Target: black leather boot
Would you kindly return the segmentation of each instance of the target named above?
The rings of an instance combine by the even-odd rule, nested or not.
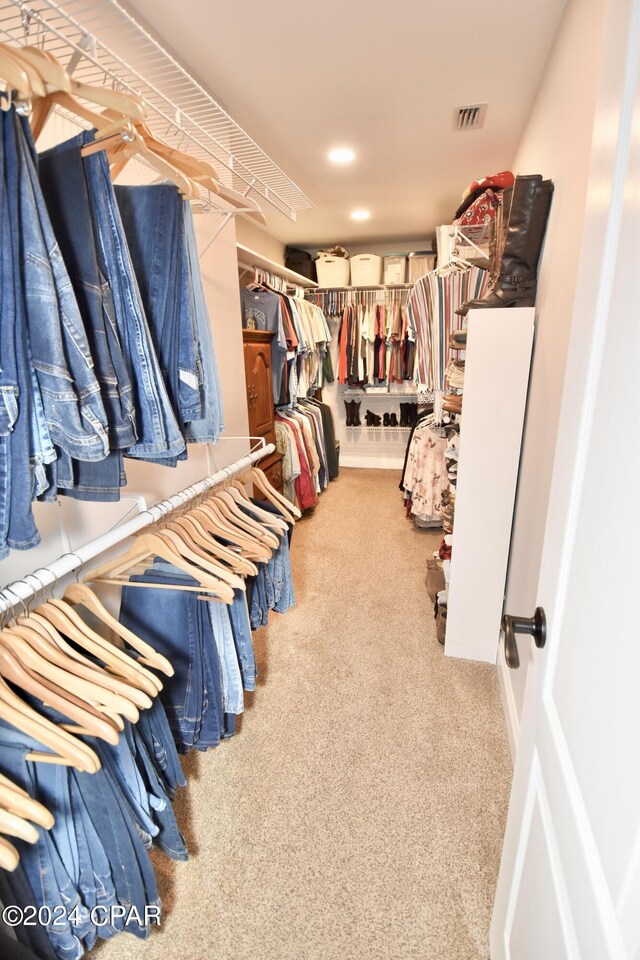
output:
[[[537,272],[553,194],[553,184],[551,180],[543,181],[541,175],[517,176],[514,186],[503,251],[496,279],[484,297],[466,302],[455,313],[465,316],[469,309],[510,307],[514,306],[527,307],[535,305]]]
[[[389,417],[389,425],[393,427],[399,426],[398,425],[398,420],[397,416],[395,412],[392,412]]]
[[[380,416],[375,414],[368,410],[366,412],[366,421],[368,426],[379,426],[381,422]]]
[[[365,422],[368,427],[372,426],[372,422],[373,414],[368,409],[366,412],[365,418]]]
[[[381,424],[381,419],[380,415],[372,414],[373,421],[372,425],[376,427],[380,426]]]
[[[360,401],[355,401],[355,399],[352,403],[352,426],[361,426],[360,414],[359,414],[361,403]]]
[[[407,419],[408,421],[407,426],[412,427],[414,426],[417,420],[418,412],[418,408],[417,403],[407,403]]]
[[[400,421],[399,425],[402,427],[409,427],[408,416],[408,409],[410,405],[406,403],[400,403]]]
[[[390,413],[386,412],[383,415],[383,426],[387,427],[390,426],[390,419],[389,414]]]
[[[344,401],[345,408],[346,414],[346,426],[349,427],[355,425],[353,424],[352,401]]]

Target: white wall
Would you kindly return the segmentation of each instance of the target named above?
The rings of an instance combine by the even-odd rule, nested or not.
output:
[[[103,533],[128,514],[133,515],[139,511],[142,497],[148,505],[158,501],[239,458],[249,449],[248,441],[223,440],[217,445],[189,445],[189,459],[173,468],[124,459],[128,482],[122,493],[121,503],[85,503],[62,497],[57,505],[35,504],[36,521],[43,539],[41,546],[29,551],[12,551],[9,557],[0,563],[0,584],[6,584]],[[247,437],[248,425],[237,264],[235,222],[232,218],[202,258],[201,267],[206,297],[212,325],[222,388],[225,420],[225,436]],[[79,130],[75,125],[56,117],[46,127],[38,148],[43,149],[76,134]],[[220,216],[215,214],[195,215],[196,230],[200,249],[204,250],[220,223]],[[149,179],[149,170],[129,163],[121,178],[121,182],[139,182]]]
[[[265,257],[284,266],[285,244],[272,235],[265,229],[245,217],[238,217],[236,223],[237,241]]]
[[[604,0],[569,0],[528,122],[512,169],[521,174],[541,173],[554,181],[555,190],[540,274],[537,301],[537,331],[513,536],[506,611],[531,617],[536,604],[536,594],[572,314],[584,217],[594,118]],[[520,716],[529,657],[525,640],[520,640],[520,670],[506,670],[501,650],[500,665],[506,684],[506,695],[512,717]]]

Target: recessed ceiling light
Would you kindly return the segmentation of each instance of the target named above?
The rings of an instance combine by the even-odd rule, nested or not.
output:
[[[353,211],[350,216],[354,220],[362,221],[366,220],[370,218],[370,212],[366,210],[362,209],[358,209]]]
[[[355,158],[355,153],[351,148],[342,147],[333,149],[329,152],[328,156],[331,162],[337,164],[346,164],[352,162]]]

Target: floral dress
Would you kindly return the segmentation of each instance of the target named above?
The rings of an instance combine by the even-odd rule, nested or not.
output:
[[[447,442],[446,436],[440,436],[430,427],[426,425],[417,427],[414,433],[408,458],[404,484],[405,491],[411,495],[411,514],[423,520],[436,517],[440,514],[442,493],[449,488],[448,472],[445,461]]]

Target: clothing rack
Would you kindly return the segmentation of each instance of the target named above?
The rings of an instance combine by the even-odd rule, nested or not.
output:
[[[266,278],[263,282],[270,286],[278,292],[286,293],[288,288],[296,288],[295,296],[306,288],[314,288],[318,286],[315,282],[245,246],[239,243],[236,245],[238,257],[238,269],[245,272],[258,270]]]
[[[0,40],[13,44],[34,44],[51,53],[82,83],[104,86],[136,95],[141,98],[147,114],[147,124],[154,134],[175,148],[186,150],[195,157],[210,162],[220,170],[221,187],[231,189],[258,218],[262,216],[255,200],[263,201],[295,222],[297,210],[313,208],[313,204],[300,189],[160,43],[116,0],[0,0]],[[222,196],[207,196],[207,202],[219,213],[235,213],[237,208],[225,202]]]
[[[139,515],[73,551],[64,554],[49,565],[38,569],[23,579],[16,580],[0,591],[0,616],[24,605],[46,587],[51,586],[89,561],[143,529],[152,525],[163,517],[215,488],[275,451],[274,443],[264,445],[251,452],[234,463],[187,487],[168,498],[141,511]]]
[[[413,284],[399,284],[397,285],[376,285],[369,287],[319,288],[307,292],[306,297],[322,309],[326,313],[340,313],[348,306],[363,304],[368,305],[381,305],[390,306],[396,303],[404,303]]]

